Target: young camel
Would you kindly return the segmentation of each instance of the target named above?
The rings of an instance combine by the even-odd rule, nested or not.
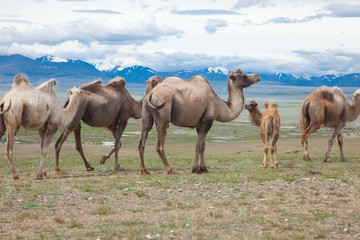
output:
[[[156,149],[169,175],[175,173],[169,165],[165,156],[164,147],[165,136],[167,127],[171,123],[178,126],[196,128],[198,136],[198,141],[196,145],[196,152],[192,172],[197,173],[208,172],[204,160],[205,138],[212,125],[214,120],[222,122],[228,122],[238,117],[243,108],[244,102],[243,88],[245,88],[260,81],[260,77],[256,74],[244,74],[239,68],[228,75],[228,83],[229,101],[225,102],[218,97],[207,80],[200,76],[195,76],[189,81],[185,81],[177,77],[170,77],[165,79],[144,98],[142,110],[142,129],[138,147],[140,158],[140,169],[142,175],[149,174],[144,165],[144,156],[145,144],[148,133],[151,129],[155,120],[158,138]],[[200,167],[198,166],[199,158],[199,154],[201,158]]]
[[[70,123],[77,110],[82,100],[82,91],[74,88],[69,91],[69,106],[64,110],[60,105],[53,89],[56,84],[56,80],[52,79],[36,88],[30,85],[26,77],[21,74],[17,74],[14,79],[13,88],[5,95],[1,101],[1,109],[11,104],[11,106],[7,107],[8,111],[1,114],[0,125],[0,140],[7,129],[7,140],[5,152],[12,172],[13,179],[16,180],[19,178],[15,171],[13,163],[13,154],[14,138],[20,127],[31,130],[38,130],[40,135],[41,157],[40,164],[37,177],[40,181],[46,174],[46,170],[44,164],[45,159],[50,142],[58,127],[63,128]]]
[[[267,168],[268,143],[269,139],[271,139],[270,152],[270,167],[274,169],[273,162],[273,158],[274,160],[275,168],[279,168],[279,164],[278,164],[276,155],[277,151],[276,143],[279,137],[280,131],[280,117],[277,110],[277,104],[275,103],[264,102],[265,110],[262,114],[257,107],[258,105],[256,101],[251,101],[244,106],[249,111],[250,117],[251,122],[256,126],[260,127],[260,134],[261,138],[264,143],[264,156],[263,161],[261,165],[263,168]]]
[[[301,141],[304,153],[303,159],[307,161],[311,161],[308,151],[308,138],[310,134],[314,133],[323,126],[333,128],[333,133],[328,143],[328,149],[325,155],[324,162],[331,162],[330,151],[336,137],[337,137],[341,156],[341,160],[346,160],[343,151],[343,136],[341,135],[341,131],[347,122],[356,120],[360,113],[360,89],[353,94],[353,100],[352,105],[350,105],[341,89],[336,87],[331,88],[324,86],[322,86],[312,93],[302,102],[301,107],[300,125],[302,133],[301,136]]]
[[[61,147],[63,143],[71,132],[74,131],[75,137],[75,148],[79,153],[85,165],[87,171],[91,171],[95,169],[89,164],[84,155],[81,143],[81,120],[91,127],[104,127],[109,129],[112,133],[115,139],[115,143],[114,148],[100,159],[100,164],[104,164],[109,157],[115,152],[115,171],[121,171],[122,169],[118,161],[118,152],[121,146],[120,140],[124,130],[130,117],[137,119],[141,117],[142,100],[134,100],[125,87],[125,79],[117,77],[104,86],[100,80],[81,86],[80,89],[86,92],[86,99],[79,108],[78,112],[71,123],[67,127],[63,129],[62,133],[55,144],[55,171],[59,174],[65,173],[59,169],[59,158]],[[155,76],[148,79],[147,82],[146,95],[153,88],[161,82],[161,77]]]

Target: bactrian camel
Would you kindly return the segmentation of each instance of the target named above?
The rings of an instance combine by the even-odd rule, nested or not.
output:
[[[118,153],[121,146],[120,140],[128,121],[130,117],[137,119],[141,117],[142,100],[134,100],[125,87],[125,81],[123,78],[117,77],[105,85],[102,85],[102,81],[100,80],[81,86],[80,89],[86,93],[86,99],[79,108],[78,112],[71,123],[65,128],[55,144],[55,171],[58,173],[63,173],[59,167],[59,157],[61,146],[71,132],[74,131],[75,137],[75,148],[79,153],[85,165],[87,171],[91,171],[95,169],[89,164],[84,155],[81,143],[81,120],[88,125],[94,127],[104,127],[109,129],[112,133],[115,140],[114,148],[108,153],[100,158],[100,163],[104,164],[109,157],[115,152],[115,171],[121,171],[120,165],[118,159]],[[161,80],[161,78],[157,76],[147,79],[147,84],[146,93],[156,86]]]
[[[154,121],[156,125],[157,135],[157,145],[156,149],[166,169],[168,174],[175,173],[169,165],[165,156],[164,145],[166,130],[170,123],[177,126],[195,128],[199,137],[196,146],[195,158],[192,170],[193,173],[199,173],[208,172],[204,160],[205,138],[212,125],[214,120],[222,122],[228,122],[238,117],[243,108],[244,102],[243,88],[245,88],[260,81],[260,77],[256,74],[244,74],[239,68],[228,75],[228,86],[229,98],[228,102],[221,100],[216,94],[206,79],[200,76],[195,76],[189,81],[185,81],[177,77],[169,77],[163,80],[161,84],[152,89],[149,94],[144,97],[142,109],[142,128],[138,146],[140,158],[140,169],[142,175],[149,174],[144,165],[144,154],[145,144],[148,133],[151,129]],[[201,157],[200,168],[199,165],[199,154]]]
[[[280,134],[280,117],[277,110],[277,104],[275,103],[264,102],[265,110],[262,114],[257,107],[258,103],[254,101],[249,101],[244,107],[249,111],[250,117],[251,122],[256,126],[260,127],[260,136],[264,144],[264,156],[263,161],[261,165],[263,168],[267,168],[267,158],[269,147],[268,141],[270,140],[270,168],[274,168],[273,161],[274,160],[275,167],[279,169],[279,165],[277,161],[277,149],[276,144]]]
[[[325,155],[324,162],[331,162],[330,151],[336,137],[337,138],[340,150],[341,158],[343,161],[345,158],[343,151],[343,136],[341,135],[341,131],[347,122],[356,120],[360,113],[360,89],[353,94],[353,98],[352,105],[350,105],[341,89],[337,87],[330,88],[325,86],[322,86],[312,93],[302,102],[301,107],[300,125],[302,133],[301,136],[301,141],[304,152],[303,160],[310,161],[311,159],[308,150],[308,138],[310,134],[314,133],[323,126],[333,128],[333,133],[328,143],[328,149]]]
[[[53,136],[58,128],[63,128],[70,123],[77,110],[82,100],[82,92],[78,89],[73,89],[69,90],[69,105],[64,110],[60,105],[55,93],[53,89],[56,84],[56,80],[52,79],[35,88],[29,83],[25,75],[19,74],[15,76],[12,89],[5,95],[1,101],[1,108],[8,110],[1,115],[0,124],[0,139],[7,129],[7,140],[5,152],[12,172],[13,179],[17,181],[18,177],[15,171],[13,163],[13,154],[14,138],[20,127],[31,130],[38,130],[40,135],[41,157],[40,164],[37,176],[39,180],[46,176],[46,171],[44,162],[49,145]],[[11,104],[10,109],[8,106]]]

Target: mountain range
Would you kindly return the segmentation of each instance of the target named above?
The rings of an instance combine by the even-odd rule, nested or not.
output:
[[[136,83],[144,83],[150,76],[158,75],[163,77],[172,76],[177,76],[185,79],[189,79],[193,76],[198,75],[202,75],[211,82],[214,81],[226,81],[230,70],[220,67],[210,67],[198,70],[185,70],[169,72],[158,72],[150,68],[136,65],[131,67],[121,68],[118,66],[110,70],[101,71],[91,64],[80,60],[65,60],[50,56],[44,56],[39,58],[33,59],[17,54],[13,55],[0,55],[0,83],[5,84],[12,83],[14,76],[19,73],[23,73],[27,75],[30,81],[34,83],[38,81],[40,82],[52,78],[56,78],[58,82],[64,85],[78,86],[96,79],[101,79],[105,82],[117,76],[123,77],[127,82]],[[345,87],[360,87],[360,73],[332,75],[314,76],[307,79],[289,74],[282,73],[266,74],[259,73],[263,84],[273,84],[295,86],[319,86],[323,85]]]

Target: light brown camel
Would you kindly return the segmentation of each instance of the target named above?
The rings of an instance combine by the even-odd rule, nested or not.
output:
[[[61,147],[63,143],[71,132],[74,131],[75,137],[75,147],[81,156],[87,171],[91,171],[95,169],[89,164],[84,155],[81,143],[81,120],[88,125],[94,127],[104,127],[109,129],[112,133],[115,139],[115,143],[114,148],[100,159],[100,163],[104,164],[109,157],[115,152],[115,170],[120,171],[122,170],[118,161],[118,152],[121,146],[120,140],[124,130],[130,117],[137,119],[141,117],[142,100],[136,100],[130,95],[125,86],[125,81],[123,78],[117,77],[104,86],[100,80],[81,86],[80,89],[86,92],[86,99],[79,108],[79,111],[73,119],[72,123],[65,128],[55,144],[55,171],[58,173],[63,173],[59,167],[59,158]],[[161,82],[161,77],[157,76],[147,79],[147,84],[146,93],[156,86],[157,84]]]
[[[41,158],[38,172],[37,179],[42,180],[46,173],[44,162],[49,144],[58,127],[63,128],[70,123],[78,108],[82,99],[82,92],[76,88],[69,90],[69,97],[70,101],[67,108],[63,109],[60,105],[53,89],[56,84],[56,80],[54,79],[48,81],[36,88],[30,85],[26,77],[21,74],[17,74],[14,79],[13,88],[5,95],[1,101],[1,108],[3,108],[11,103],[10,109],[6,112],[2,114],[2,118],[0,122],[0,140],[7,129],[7,142],[5,151],[12,173],[13,179],[17,181],[18,177],[15,171],[13,163],[13,154],[14,138],[20,127],[31,130],[39,130],[41,149]]]
[[[205,138],[212,125],[214,120],[222,122],[228,122],[238,117],[243,108],[244,102],[243,89],[251,85],[260,81],[260,77],[256,74],[244,74],[239,68],[228,75],[228,83],[229,101],[225,102],[218,97],[206,79],[200,76],[195,76],[189,81],[185,81],[177,77],[170,77],[165,79],[148,94],[145,96],[142,111],[142,130],[138,146],[140,158],[140,169],[142,175],[149,174],[144,165],[144,156],[145,144],[148,133],[151,130],[154,120],[156,125],[158,139],[156,149],[166,169],[168,174],[174,173],[172,169],[169,165],[165,156],[164,145],[166,130],[170,122],[176,126],[196,128],[198,136],[198,141],[196,145],[196,152],[192,172],[197,173],[208,172],[204,160]],[[199,158],[199,154],[201,157],[200,168],[198,164]]]
[[[300,125],[302,133],[301,136],[301,142],[303,147],[304,153],[303,159],[307,161],[311,161],[308,151],[308,138],[310,134],[314,133],[323,126],[333,128],[333,133],[328,143],[328,149],[323,162],[331,162],[330,151],[336,137],[337,137],[341,155],[341,159],[345,160],[343,149],[343,136],[341,135],[341,131],[347,122],[356,120],[360,113],[360,89],[353,94],[353,100],[352,105],[350,105],[341,89],[337,87],[330,88],[325,86],[322,86],[312,93],[302,102],[301,107]]]
[[[270,150],[270,167],[274,169],[273,160],[274,160],[275,167],[279,169],[279,164],[278,164],[276,155],[277,153],[277,149],[276,144],[280,134],[280,117],[277,110],[277,104],[275,103],[264,102],[265,110],[262,114],[257,107],[258,105],[256,101],[251,101],[244,106],[249,111],[250,117],[251,122],[256,126],[260,127],[260,134],[261,138],[264,143],[264,156],[263,161],[261,165],[265,169],[267,166],[268,144],[269,139],[271,139]]]

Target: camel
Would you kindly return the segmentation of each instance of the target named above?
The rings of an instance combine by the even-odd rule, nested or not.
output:
[[[0,125],[0,140],[7,129],[7,140],[5,152],[11,169],[12,175],[14,180],[18,180],[19,178],[15,171],[13,163],[13,154],[14,138],[20,127],[31,130],[38,130],[40,135],[41,155],[40,165],[38,170],[37,179],[41,180],[47,175],[44,163],[49,145],[53,136],[59,127],[63,128],[70,123],[77,110],[82,100],[82,91],[75,88],[68,91],[69,95],[69,106],[64,110],[60,105],[55,93],[53,89],[56,84],[56,80],[52,79],[35,88],[29,83],[25,75],[19,74],[15,76],[12,89],[5,95],[1,101],[1,109],[8,109],[1,114]]]
[[[59,158],[61,147],[63,143],[71,132],[74,131],[75,139],[75,148],[79,153],[85,165],[87,171],[93,171],[94,169],[87,161],[83,152],[81,141],[81,120],[88,125],[94,127],[104,127],[109,129],[112,133],[115,140],[114,148],[108,153],[100,158],[100,164],[104,164],[109,157],[115,152],[115,170],[119,171],[123,170],[118,161],[118,152],[121,146],[120,140],[124,130],[130,117],[137,119],[141,117],[142,100],[134,100],[125,87],[125,81],[123,78],[117,77],[105,85],[102,85],[102,81],[98,80],[80,87],[80,89],[86,92],[86,99],[79,108],[78,114],[74,118],[71,124],[64,128],[61,134],[55,144],[55,172],[59,174],[65,173],[59,169]],[[161,77],[157,76],[153,76],[147,80],[146,94],[154,87],[161,82]]]
[[[313,133],[314,133],[323,126],[333,128],[333,133],[328,142],[328,149],[325,155],[324,162],[332,162],[330,155],[330,152],[335,139],[337,137],[340,150],[341,160],[346,160],[343,151],[343,136],[341,135],[341,131],[347,122],[353,121],[357,119],[360,113],[360,88],[352,95],[353,97],[352,105],[350,105],[341,89],[337,87],[330,88],[325,86],[322,86],[305,98],[301,105],[300,128],[301,126],[301,141],[303,148],[303,159],[307,161],[311,161],[308,150],[308,137]]]
[[[279,168],[279,164],[278,164],[276,155],[277,153],[277,149],[276,144],[279,137],[280,131],[280,117],[277,110],[277,104],[275,103],[264,102],[265,110],[262,114],[257,107],[258,103],[254,101],[251,101],[244,106],[249,111],[250,117],[251,122],[256,126],[260,127],[260,136],[264,144],[264,156],[263,161],[261,165],[263,168],[267,168],[268,143],[269,139],[271,139],[270,150],[270,168],[274,168],[273,163],[273,158],[274,160],[275,168]]]
[[[212,125],[214,120],[221,122],[228,122],[238,117],[243,108],[244,100],[243,89],[251,85],[260,81],[260,77],[256,74],[245,74],[239,69],[231,72],[228,78],[228,86],[229,98],[228,102],[221,100],[214,91],[207,80],[201,76],[194,76],[190,81],[186,81],[177,77],[169,77],[165,79],[144,97],[142,109],[142,128],[138,146],[140,158],[140,167],[141,175],[149,174],[144,165],[144,154],[146,138],[155,121],[158,139],[156,149],[169,175],[175,173],[169,165],[165,156],[164,146],[166,130],[170,122],[176,126],[196,128],[198,139],[196,146],[196,150],[192,173],[203,173],[208,172],[204,160],[205,138]],[[199,166],[199,154],[201,158],[200,167]]]

